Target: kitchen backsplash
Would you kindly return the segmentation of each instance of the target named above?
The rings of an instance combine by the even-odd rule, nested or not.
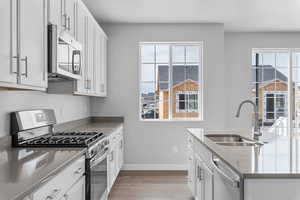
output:
[[[90,116],[90,102],[89,97],[84,97],[68,95],[58,95],[48,94],[43,92],[27,91],[0,91],[0,105],[1,103],[0,112],[0,137],[2,137],[10,134],[10,126],[9,113],[13,111],[22,110],[43,108],[47,108],[54,109],[56,114],[57,120],[60,123],[83,118]]]

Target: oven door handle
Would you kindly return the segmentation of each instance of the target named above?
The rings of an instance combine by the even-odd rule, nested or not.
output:
[[[90,168],[92,168],[97,165],[101,162],[107,157],[108,153],[107,150],[102,156],[94,160],[93,159],[92,157],[91,161]]]

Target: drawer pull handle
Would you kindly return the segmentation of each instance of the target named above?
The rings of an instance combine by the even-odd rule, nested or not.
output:
[[[26,55],[25,57],[20,60],[23,61],[25,64],[25,73],[20,74],[24,76],[27,78],[28,76],[28,58]]]
[[[83,170],[83,168],[80,168],[78,169],[73,173],[77,174],[81,174]]]
[[[51,195],[48,195],[46,198],[46,200],[52,200],[56,198],[59,193],[60,193],[61,189],[54,189]]]

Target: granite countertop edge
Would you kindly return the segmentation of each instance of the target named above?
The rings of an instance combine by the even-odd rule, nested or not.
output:
[[[71,130],[80,130],[79,127],[83,127],[83,130],[89,129],[91,127],[95,126],[100,129],[105,128],[103,129],[108,130],[108,134],[106,134],[106,137],[109,137],[110,134],[121,127],[123,127],[124,117],[112,117],[92,116],[94,117],[89,117],[81,119],[58,124],[56,131]],[[24,200],[22,199],[31,194],[43,184],[44,184],[51,180],[50,177],[54,176],[60,172],[75,160],[86,153],[87,149],[85,148],[76,148],[76,152],[78,150],[73,156],[67,159],[58,166],[52,169],[46,174],[40,180],[35,183],[31,184],[26,188],[10,197],[8,200]],[[9,146],[10,144],[10,135],[1,139],[2,145]],[[57,148],[57,151],[60,151],[62,148],[61,148]],[[62,150],[69,150],[69,148],[64,148]],[[38,148],[41,149],[43,148]]]
[[[22,192],[13,197],[11,200],[21,200],[27,196],[31,194],[42,185],[46,184],[47,182],[51,180],[51,177],[56,175],[59,173],[68,166],[74,161],[85,154],[86,152],[86,148],[78,148],[78,152],[67,160],[61,164],[57,167],[53,169],[36,183],[32,185],[28,188],[24,189],[24,192]],[[64,149],[67,150],[69,149]],[[47,180],[48,179],[50,180]]]

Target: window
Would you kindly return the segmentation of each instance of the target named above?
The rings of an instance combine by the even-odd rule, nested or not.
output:
[[[273,122],[281,117],[285,117],[286,118],[288,114],[288,109],[287,92],[278,92],[274,91],[268,92],[270,91],[265,91],[264,98],[264,120],[268,122]]]
[[[198,112],[198,93],[195,91],[180,91],[176,92],[176,112],[180,112],[189,113]]]
[[[140,118],[143,120],[199,120],[203,119],[202,104],[203,85],[202,82],[202,42],[192,43],[140,43],[140,91],[139,95],[140,101]]]
[[[254,49],[252,56],[252,68],[251,66],[252,74],[252,95],[259,109],[259,117],[261,126],[266,130],[276,128],[287,128],[289,123],[292,125],[297,133],[300,133],[300,53],[299,49]],[[283,134],[287,134],[286,130]]]

